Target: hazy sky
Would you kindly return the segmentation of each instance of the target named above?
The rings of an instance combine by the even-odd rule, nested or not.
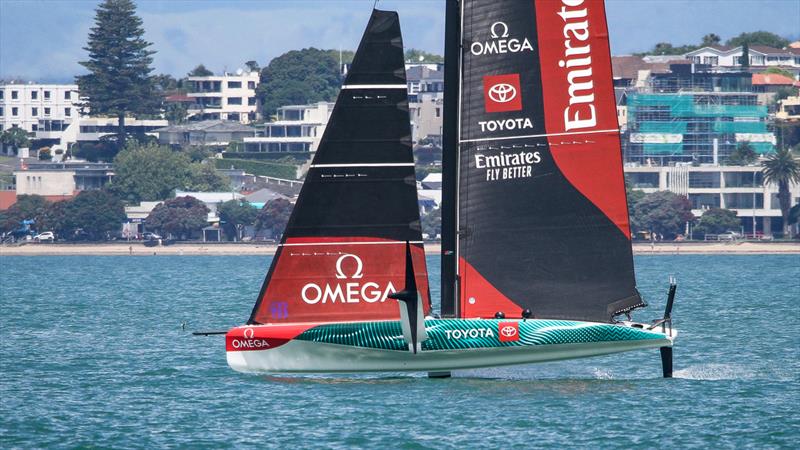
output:
[[[232,71],[253,59],[264,65],[272,58],[288,50],[309,47],[355,49],[372,8],[373,0],[137,0],[138,11],[144,22],[146,37],[157,51],[154,62],[155,72],[182,76],[200,62],[215,72]],[[794,39],[800,38],[800,0],[607,0],[612,53],[625,54],[650,49],[656,42],[667,41],[677,44],[697,43],[704,34],[714,32],[727,39],[744,31],[766,30]],[[87,58],[83,49],[98,0],[0,0],[0,78],[17,77],[40,81],[68,81],[83,70],[77,61]],[[443,0],[380,0],[378,8],[399,10],[406,46],[441,53],[443,46]]]

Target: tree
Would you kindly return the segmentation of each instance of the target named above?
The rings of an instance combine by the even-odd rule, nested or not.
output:
[[[794,75],[789,71],[781,68],[779,67],[771,66],[773,67],[769,67],[762,73],[767,74],[775,74],[782,75],[788,78],[793,79],[794,79]]]
[[[218,173],[213,164],[197,163],[193,163],[191,166],[190,178],[185,185],[185,188],[190,191],[205,192],[212,192],[229,191],[231,188],[231,184],[228,178]]]
[[[276,109],[281,106],[293,104],[306,104],[321,101],[332,101],[338,93],[341,82],[338,58],[332,51],[321,50],[314,48],[291,51],[275,58],[261,71],[257,94],[263,106],[264,115],[269,116],[275,113]]]
[[[120,230],[122,223],[126,218],[123,203],[119,198],[107,191],[101,190],[94,190],[90,191],[83,191],[65,205],[65,211],[64,224],[80,228],[93,240],[102,240],[112,233]]]
[[[693,230],[701,235],[710,234],[716,234],[723,233],[730,230],[738,230],[741,225],[741,221],[737,216],[736,212],[727,209],[717,208],[710,208],[703,213],[698,224]]]
[[[441,224],[442,220],[441,215],[441,208],[436,208],[423,216],[421,221],[422,225],[422,229],[423,233],[428,235],[432,239],[441,234]]]
[[[190,71],[187,75],[191,77],[201,77],[210,76],[214,75],[214,73],[208,69],[202,64],[200,64]]]
[[[710,46],[714,46],[719,45],[721,41],[721,37],[718,35],[714,33],[710,33],[703,36],[701,43],[701,46],[705,47]]]
[[[180,124],[185,123],[188,115],[188,108],[184,103],[180,102],[170,102],[165,105],[164,111],[164,118],[167,119],[170,124]]]
[[[418,49],[410,48],[405,51],[405,59],[407,62],[416,63],[420,62],[429,63],[444,63],[444,58],[440,55],[429,53]]]
[[[778,199],[783,221],[782,225],[783,235],[789,238],[789,212],[791,205],[790,183],[800,183],[800,161],[798,161],[792,151],[786,148],[782,148],[771,155],[762,163],[763,167],[762,171],[766,183],[773,183],[778,185]]]
[[[660,191],[647,194],[634,205],[633,209],[632,224],[635,231],[646,231],[659,234],[669,239],[673,238],[684,230],[686,222],[694,220],[691,210],[692,204],[686,197],[667,191]]]
[[[207,225],[207,217],[209,210],[204,203],[190,196],[183,196],[168,200],[154,208],[146,219],[147,226],[152,229],[171,234],[181,239],[184,239],[190,236],[192,232],[200,230]]]
[[[131,202],[150,201],[162,200],[171,196],[176,189],[184,188],[192,176],[192,168],[189,159],[186,155],[161,146],[153,145],[143,146],[131,145],[118,154],[114,160],[115,176],[109,185],[110,189],[121,197]]]
[[[245,66],[247,67],[249,71],[254,72],[258,72],[260,71],[260,67],[258,63],[254,60],[250,60],[250,61],[245,62]]]
[[[743,70],[749,68],[750,64],[749,49],[749,45],[745,42],[742,46],[742,53],[739,59],[740,64]]]
[[[118,117],[118,148],[123,148],[126,140],[125,119],[127,113],[142,114],[157,114],[160,104],[158,98],[154,95],[152,79],[150,75],[154,51],[147,49],[152,44],[144,40],[144,31],[141,18],[136,15],[136,7],[132,0],[105,0],[96,8],[95,26],[91,28],[87,46],[83,49],[89,52],[89,60],[80,62],[90,73],[75,77],[82,96],[88,99],[84,105],[94,114],[108,114]]]
[[[751,144],[743,141],[738,143],[736,148],[727,159],[727,165],[750,165],[758,159],[758,155]]]
[[[287,199],[278,198],[267,202],[258,214],[255,222],[255,226],[258,231],[267,230],[269,235],[275,239],[280,239],[289,220],[293,206]]]
[[[73,217],[68,214],[68,206],[70,202],[65,200],[51,203],[47,206],[44,212],[40,218],[39,229],[43,231],[52,231],[57,238],[68,238],[77,226],[72,221]]]
[[[0,142],[3,144],[12,148],[15,155],[18,153],[19,148],[28,147],[30,144],[30,138],[32,134],[19,127],[13,126],[12,127],[0,133]]]
[[[159,74],[152,77],[153,82],[155,90],[162,94],[172,92],[178,90],[178,80],[169,74]]]
[[[241,238],[240,232],[243,227],[254,223],[258,215],[258,210],[253,207],[249,202],[242,200],[230,200],[220,204],[217,210],[224,229],[227,236],[237,239]]]
[[[753,32],[744,32],[737,36],[728,40],[725,44],[734,48],[745,44],[752,45],[758,45],[767,46],[780,49],[789,45],[789,40],[770,32],[762,31],[757,31]]]
[[[13,231],[18,229],[22,226],[22,222],[26,220],[30,220],[38,223],[42,218],[45,212],[48,207],[48,203],[44,197],[37,195],[18,195],[15,203],[5,211],[4,223],[0,223],[0,229],[5,232]]]

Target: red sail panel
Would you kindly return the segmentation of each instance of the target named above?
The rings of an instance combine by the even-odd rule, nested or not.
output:
[[[591,0],[531,1],[515,0],[472,0],[463,3],[461,70],[460,88],[458,199],[459,316],[466,317],[490,317],[501,311],[508,317],[518,317],[528,308],[535,317],[545,318],[612,322],[615,315],[643,305],[636,290],[607,43],[601,2]]]
[[[402,290],[405,284],[406,258],[406,242],[366,237],[345,238],[341,237],[331,238],[310,237],[306,238],[288,238],[276,256],[276,263],[253,316],[254,323],[343,322],[365,320],[399,320],[399,308],[395,300],[387,298],[389,294]],[[430,312],[430,300],[423,244],[411,244],[417,286],[421,294],[426,314]]]
[[[535,1],[545,119],[547,133],[553,159],[564,176],[630,238],[630,232],[622,166],[615,97],[613,92],[610,52],[603,0],[574,0],[570,1]]]

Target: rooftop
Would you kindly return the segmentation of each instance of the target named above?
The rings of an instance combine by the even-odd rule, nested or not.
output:
[[[154,130],[154,132],[171,132],[208,131],[221,132],[255,132],[255,129],[249,126],[240,124],[239,122],[222,120],[202,120],[204,121],[191,122],[171,125]]]

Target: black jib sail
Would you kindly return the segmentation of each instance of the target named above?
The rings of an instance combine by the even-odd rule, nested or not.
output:
[[[397,13],[374,10],[337,101],[253,311],[249,323],[255,324],[399,319],[398,303],[387,296],[404,288],[406,269],[406,244],[410,243],[417,284],[426,314],[431,308],[421,231],[412,149],[403,46]]]
[[[442,303],[452,302],[460,317],[490,317],[501,311],[507,317],[518,317],[528,308],[534,317],[610,322],[615,315],[643,305],[635,286],[632,255],[604,7],[602,0],[523,1],[517,0],[472,0],[461,2],[462,44],[459,61],[447,60],[449,65],[461,63],[459,86],[447,85],[448,92],[458,88],[460,103],[457,190],[457,293]]]

